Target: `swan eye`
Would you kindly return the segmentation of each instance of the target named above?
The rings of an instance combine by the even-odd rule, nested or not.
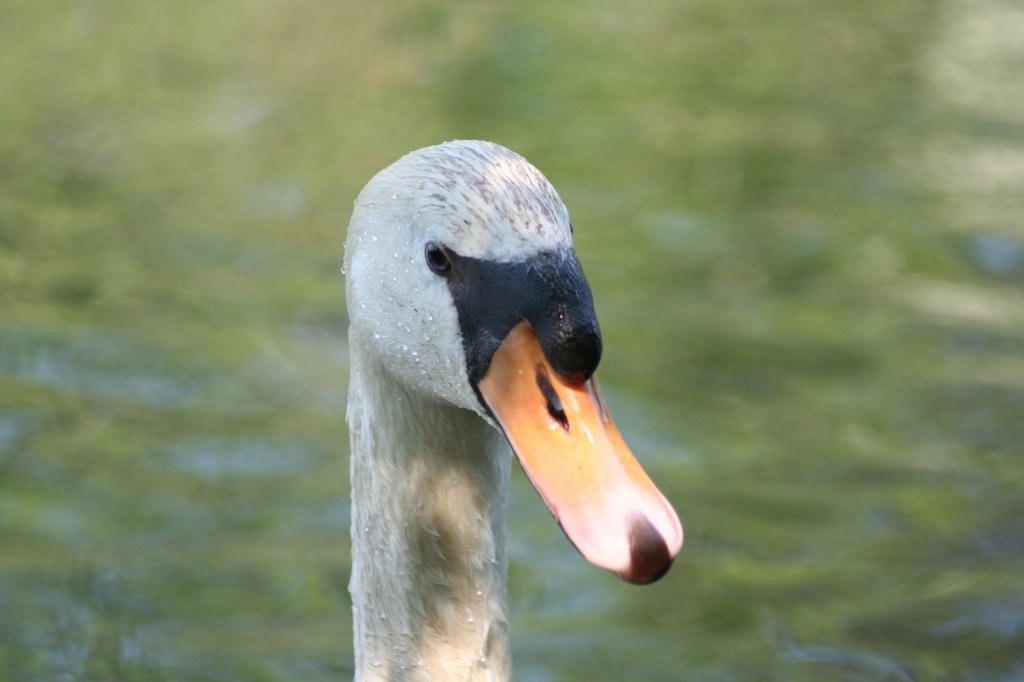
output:
[[[444,249],[435,242],[426,242],[425,249],[425,258],[428,265],[433,272],[440,274],[444,274],[451,270],[451,263]]]

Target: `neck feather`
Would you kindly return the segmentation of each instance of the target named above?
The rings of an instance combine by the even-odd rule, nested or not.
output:
[[[349,588],[353,599],[357,680],[505,680],[510,678],[507,629],[505,534],[505,509],[510,460],[508,449],[499,433],[472,412],[408,392],[377,363],[353,350],[350,383],[348,417],[351,437],[352,513],[352,574]]]

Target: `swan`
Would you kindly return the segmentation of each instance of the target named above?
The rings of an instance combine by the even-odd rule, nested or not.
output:
[[[547,179],[523,157],[495,143],[456,140],[411,152],[374,176],[355,200],[345,246],[344,268],[349,319],[350,378],[347,414],[351,444],[352,546],[352,593],[356,680],[510,680],[506,589],[505,518],[511,450],[570,541],[587,560],[633,583],[649,583],[663,576],[682,547],[683,533],[677,514],[635,460],[610,418],[593,375],[601,354],[601,339],[591,293],[575,253],[568,211]]]

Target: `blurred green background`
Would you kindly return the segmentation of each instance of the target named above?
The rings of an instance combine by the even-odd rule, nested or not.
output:
[[[517,150],[545,172],[569,206],[606,339],[601,381],[623,433],[682,515],[688,536],[682,555],[663,582],[639,590],[591,567],[577,556],[517,469],[510,504],[510,602],[518,680],[1021,680],[1024,670],[1024,6],[1013,0],[715,0],[464,2],[7,0],[0,9],[0,680],[341,680],[351,677],[347,478],[346,319],[339,265],[351,201],[373,173],[409,150],[451,138],[488,138]]]

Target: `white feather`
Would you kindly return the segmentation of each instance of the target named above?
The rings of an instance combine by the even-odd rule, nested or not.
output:
[[[464,256],[503,262],[523,260],[540,252],[572,247],[567,209],[543,175],[519,155],[489,142],[457,141],[412,152],[375,176],[357,198],[344,251],[350,328],[351,370],[348,413],[352,450],[353,542],[351,590],[354,612],[357,680],[507,680],[511,675],[507,639],[505,505],[511,454],[499,432],[491,426],[469,382],[455,307],[445,281],[425,265],[424,243],[438,241]]]

